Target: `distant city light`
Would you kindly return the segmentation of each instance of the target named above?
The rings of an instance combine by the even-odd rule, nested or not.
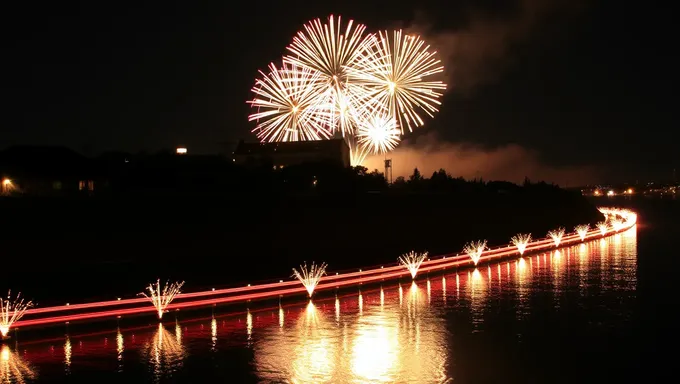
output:
[[[628,188],[626,192],[628,194],[632,194],[633,192],[632,188]]]
[[[609,190],[607,193],[608,196],[613,196],[615,194],[613,190]]]
[[[595,190],[594,195],[599,196],[601,194],[599,190]]]
[[[179,147],[176,149],[176,153],[179,154],[187,154],[187,148],[185,147]]]

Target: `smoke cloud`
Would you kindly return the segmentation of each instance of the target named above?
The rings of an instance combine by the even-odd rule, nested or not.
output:
[[[416,167],[426,177],[430,177],[432,173],[442,168],[455,177],[461,176],[467,179],[482,178],[486,180],[503,180],[521,184],[526,176],[533,181],[553,182],[562,186],[580,186],[596,182],[602,172],[598,167],[582,166],[559,167],[542,164],[537,153],[515,144],[489,149],[469,144],[458,144],[442,142],[437,139],[436,134],[432,133],[411,142],[407,141],[403,143],[387,156],[392,159],[394,179],[400,176],[408,178]],[[382,172],[384,168],[384,156],[374,156],[366,159],[363,164],[370,170],[377,169]]]
[[[585,0],[516,0],[510,9],[502,15],[486,12],[482,9],[469,9],[463,17],[467,20],[458,29],[451,31],[436,31],[425,15],[419,14],[406,30],[410,33],[417,33],[424,37],[431,46],[438,51],[445,67],[445,72],[448,88],[463,93],[468,92],[480,84],[494,81],[506,66],[513,62],[513,47],[526,41],[537,34],[539,28],[550,26],[555,30],[568,30],[568,28],[559,28],[560,22],[568,21],[584,7]]]

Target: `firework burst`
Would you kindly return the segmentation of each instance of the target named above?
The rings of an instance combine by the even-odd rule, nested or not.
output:
[[[254,99],[247,102],[258,111],[249,116],[249,121],[259,121],[257,126],[253,131],[262,142],[285,141],[318,140],[331,138],[331,133],[328,129],[325,119],[330,113],[319,103],[320,87],[320,73],[310,69],[284,63],[282,67],[278,68],[272,63],[269,67],[269,73],[260,72],[262,78],[257,80],[252,92],[256,95]]]
[[[583,242],[590,228],[591,227],[587,224],[582,224],[584,225],[578,225],[574,228],[575,232],[577,232],[581,240]]]
[[[597,227],[600,231],[602,236],[603,236],[607,233],[608,229],[608,224],[604,221],[602,221],[597,223]]]
[[[408,35],[399,30],[393,32],[392,36],[387,32],[380,32],[377,41],[369,50],[363,51],[355,65],[347,68],[350,81],[362,87],[366,91],[361,94],[368,109],[373,113],[381,112],[386,108],[398,121],[403,134],[406,127],[409,131],[424,124],[419,112],[423,112],[432,117],[440,104],[439,98],[447,87],[443,82],[431,80],[432,76],[439,74],[444,71],[440,61],[436,57],[436,51],[431,51],[429,46],[418,36]]]
[[[531,234],[517,234],[517,235],[511,238],[511,240],[512,244],[516,246],[520,255],[523,255],[529,242],[531,241]]]
[[[327,265],[323,263],[318,266],[313,262],[309,268],[305,262],[304,264],[300,266],[300,272],[293,267],[293,277],[297,278],[303,285],[306,289],[308,293],[309,297],[311,297],[321,278],[326,273],[326,269]]]
[[[32,301],[26,301],[22,298],[20,292],[13,300],[11,296],[11,291],[8,291],[7,297],[4,299],[0,296],[0,335],[6,338],[12,325],[21,318],[22,318],[26,310],[33,306]]]
[[[161,319],[168,306],[174,299],[177,294],[179,294],[184,282],[177,282],[171,283],[167,282],[161,289],[160,279],[154,284],[150,284],[147,288],[148,294],[144,292],[139,294],[150,300],[157,310],[158,318]]]
[[[362,89],[349,83],[346,68],[354,66],[357,61],[376,41],[375,35],[365,33],[366,29],[365,25],[355,23],[352,19],[343,27],[341,18],[330,15],[327,24],[317,19],[305,25],[303,31],[298,32],[288,50],[292,55],[284,56],[284,61],[302,68],[307,68],[320,74],[319,82],[321,87],[320,102],[331,110],[333,120],[329,121],[332,128],[339,131],[343,136],[352,134],[354,120],[358,112],[355,108],[355,102],[366,97],[361,95]]]
[[[560,227],[560,228],[548,232],[548,236],[551,237],[556,247],[560,247],[559,246],[563,237],[565,233],[565,229]]]
[[[471,242],[465,245],[464,251],[472,260],[475,265],[477,265],[480,259],[482,254],[487,248],[487,240],[477,241]]]
[[[325,21],[316,19],[304,25],[304,29],[295,35],[280,68],[272,64],[253,87],[254,99],[247,102],[257,110],[248,119],[259,123],[254,130],[261,141],[293,141],[329,139],[337,134],[343,137],[349,146],[352,165],[360,165],[368,154],[383,153],[394,150],[404,132],[423,125],[423,115],[433,116],[440,104],[439,99],[446,88],[445,84],[434,78],[444,70],[436,54],[419,36],[406,35],[401,31],[368,34],[364,25],[351,21],[343,23],[341,18],[332,15]]]
[[[352,163],[361,164],[367,155],[372,154],[384,154],[394,149],[400,143],[400,131],[397,127],[395,119],[385,115],[378,115],[365,119],[360,122],[357,131],[358,149]]]
[[[420,267],[423,261],[427,258],[428,254],[427,252],[422,253],[418,253],[414,251],[412,251],[399,257],[398,260],[400,264],[405,266],[409,271],[414,280]]]

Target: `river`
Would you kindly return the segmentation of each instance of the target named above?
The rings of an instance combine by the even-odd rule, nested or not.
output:
[[[660,224],[642,222],[622,234],[576,246],[481,267],[476,270],[417,277],[414,282],[405,280],[317,297],[313,302],[255,303],[249,308],[216,308],[213,313],[191,313],[169,316],[163,324],[133,325],[122,320],[90,327],[72,325],[59,335],[25,338],[22,332],[0,348],[0,382],[42,382],[213,383],[217,382],[370,383],[603,382],[630,382],[641,373],[641,361],[647,353],[641,345],[649,333],[644,331],[639,290],[640,268],[639,242],[651,256],[659,251],[645,243],[644,236],[654,239]]]

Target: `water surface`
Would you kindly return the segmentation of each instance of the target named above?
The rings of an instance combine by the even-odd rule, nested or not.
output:
[[[321,296],[310,302],[285,303],[281,306],[255,303],[240,313],[227,313],[235,308],[216,308],[213,315],[185,313],[167,316],[164,323],[132,328],[123,318],[116,325],[102,324],[98,331],[80,329],[77,324],[68,327],[65,335],[45,339],[30,337],[30,330],[23,331],[9,344],[2,346],[0,357],[0,382],[92,382],[163,383],[264,382],[319,383],[580,382],[626,380],[626,369],[636,365],[640,354],[635,345],[638,336],[637,301],[637,227],[625,233],[573,247],[484,266],[477,269],[418,277],[415,282],[403,281]]]

